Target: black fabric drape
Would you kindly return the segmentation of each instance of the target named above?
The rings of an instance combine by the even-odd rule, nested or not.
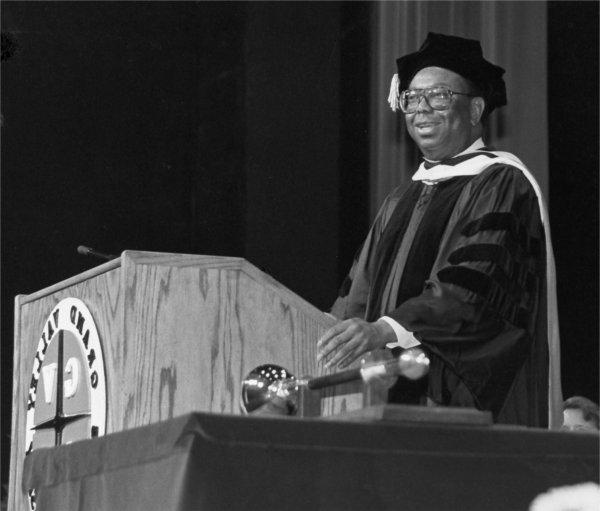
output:
[[[402,277],[396,302],[396,307],[408,299],[421,293],[425,282],[429,276],[437,254],[437,249],[457,199],[465,185],[472,177],[459,177],[437,184],[432,191],[429,205],[410,249]],[[381,308],[382,294],[391,271],[393,261],[400,247],[413,210],[425,185],[419,182],[411,184],[403,201],[399,202],[385,230],[376,252],[376,270],[372,289],[379,291],[371,294],[367,308],[367,321],[373,321],[381,316]]]

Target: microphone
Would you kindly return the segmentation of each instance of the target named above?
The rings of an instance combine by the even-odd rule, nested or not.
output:
[[[418,379],[428,373],[430,361],[424,352],[418,348],[411,348],[403,352],[399,358],[390,360],[384,362],[366,365],[362,368],[343,371],[329,375],[317,377],[308,380],[307,385],[311,390],[319,389],[361,379],[366,383],[379,378],[390,376],[402,376],[412,380]]]
[[[77,247],[77,252],[82,255],[91,256],[104,260],[109,261],[119,256],[109,254],[105,254],[97,251],[92,248],[81,245]]]

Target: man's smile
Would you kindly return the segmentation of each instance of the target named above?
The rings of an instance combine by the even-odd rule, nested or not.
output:
[[[434,130],[435,127],[439,124],[438,122],[428,121],[421,121],[414,123],[414,125],[418,134],[426,134]]]

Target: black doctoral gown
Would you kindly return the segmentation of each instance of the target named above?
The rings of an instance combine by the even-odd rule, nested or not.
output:
[[[425,394],[433,403],[449,406],[469,406],[491,411],[496,422],[542,427],[548,426],[548,356],[546,293],[546,251],[538,201],[535,191],[521,170],[506,164],[493,164],[477,175],[455,177],[430,185],[415,181],[397,189],[388,196],[378,214],[331,311],[338,318],[362,317],[371,322],[385,315],[395,320],[419,341],[432,360]],[[401,379],[390,392],[391,401],[403,402],[405,393]]]

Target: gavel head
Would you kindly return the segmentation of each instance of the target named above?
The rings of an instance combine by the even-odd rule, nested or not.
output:
[[[298,407],[298,392],[296,379],[286,368],[273,364],[264,364],[250,371],[242,382],[241,399],[240,405],[243,412],[255,415],[295,415]]]

